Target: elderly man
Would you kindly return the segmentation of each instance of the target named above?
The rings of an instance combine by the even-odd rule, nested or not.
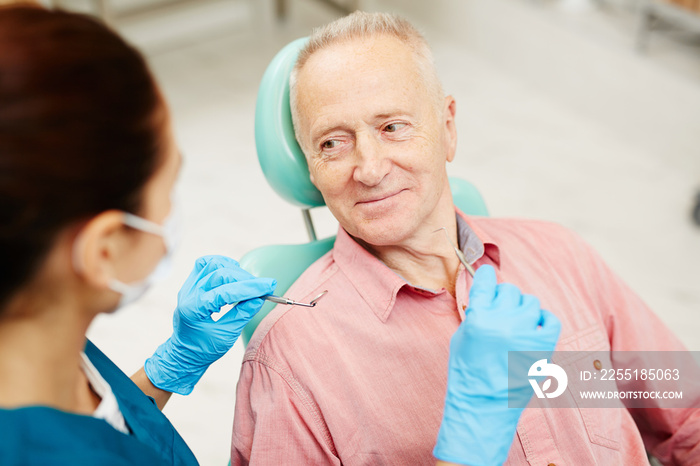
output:
[[[333,250],[310,267],[295,284],[289,294],[302,298],[328,288],[329,294],[314,308],[277,308],[260,324],[246,352],[238,386],[232,449],[233,464],[434,464],[432,453],[443,412],[453,408],[444,403],[450,338],[465,317],[472,278],[466,273],[440,231],[443,227],[476,268],[493,266],[500,282],[510,282],[536,297],[563,322],[558,350],[594,351],[631,350],[683,350],[683,346],[585,243],[564,228],[543,222],[466,217],[454,207],[445,168],[456,154],[455,100],[444,95],[425,40],[410,24],[391,15],[356,13],[316,31],[300,55],[292,76],[291,99],[296,136],[307,158],[311,179],[340,225]],[[645,446],[663,461],[700,462],[700,416],[697,410],[648,410],[635,419],[619,403],[619,408],[567,409],[552,410],[531,408],[524,410],[508,455],[508,464],[640,464],[646,461]],[[516,315],[501,319],[504,333],[517,332]],[[488,395],[458,409],[469,412],[489,403]],[[590,371],[612,366],[609,359],[590,361]],[[488,431],[499,418],[495,416],[472,429]],[[469,350],[489,358],[493,347],[477,347]]]

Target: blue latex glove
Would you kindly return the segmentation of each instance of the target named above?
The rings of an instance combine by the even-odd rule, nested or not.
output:
[[[433,455],[440,460],[473,466],[502,464],[506,460],[513,440],[520,415],[533,393],[527,374],[530,365],[538,359],[551,356],[560,333],[561,323],[553,314],[540,308],[539,300],[534,296],[522,294],[513,284],[498,284],[493,266],[483,265],[476,272],[469,296],[469,307],[466,312],[465,319],[451,339],[447,391],[443,418]],[[519,364],[511,364],[510,396],[518,408],[509,407],[509,363],[508,351],[540,351],[536,354],[517,353]]]
[[[153,355],[144,364],[145,372],[152,383],[160,389],[183,395],[189,394],[209,366],[225,354],[235,343],[245,325],[260,309],[265,301],[260,296],[272,294],[276,286],[276,280],[269,278],[257,278],[242,269],[235,260],[221,256],[206,256],[198,259],[193,270],[178,293],[178,304],[173,316],[173,334],[166,342],[159,346]],[[215,323],[211,315],[227,304],[236,305]]]

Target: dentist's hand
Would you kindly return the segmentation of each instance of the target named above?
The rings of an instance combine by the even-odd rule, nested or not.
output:
[[[433,456],[443,461],[474,466],[502,464],[507,458],[521,413],[533,394],[527,375],[530,365],[538,359],[550,356],[556,345],[562,325],[553,314],[540,308],[539,300],[534,296],[522,294],[513,284],[497,284],[495,270],[490,265],[482,265],[476,272],[469,296],[469,307],[466,312],[465,319],[451,339],[447,391],[443,419]],[[547,352],[535,355],[524,353],[514,353],[510,368],[511,384],[510,388],[511,402],[519,407],[509,407],[509,364],[508,351],[530,351]]]
[[[237,340],[243,328],[265,303],[261,296],[272,294],[276,286],[276,280],[269,278],[257,278],[242,269],[235,260],[221,256],[206,256],[198,259],[193,270],[178,293],[178,304],[173,316],[173,335],[145,362],[144,369],[152,384],[163,390],[184,395],[189,394],[209,366],[227,352]],[[216,322],[210,316],[219,311],[221,307],[230,304],[236,305]]]

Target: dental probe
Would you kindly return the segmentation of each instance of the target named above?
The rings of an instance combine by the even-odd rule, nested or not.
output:
[[[471,276],[474,277],[475,271],[472,265],[468,263],[464,254],[452,241],[449,236],[445,227],[443,227],[433,232],[434,233],[443,230],[448,241],[454,250],[458,258],[462,264]]]
[[[286,297],[282,297],[274,295],[269,295],[263,296],[263,299],[279,304],[288,305],[296,305],[306,307],[314,307],[317,303],[329,290],[325,290],[319,294],[308,303],[306,303],[295,301]]]

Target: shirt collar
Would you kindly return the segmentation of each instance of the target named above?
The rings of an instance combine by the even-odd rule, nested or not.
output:
[[[359,244],[340,226],[338,232],[333,250],[333,258],[340,270],[344,274],[375,314],[382,322],[386,322],[394,306],[398,293],[403,287],[412,285],[365,249]],[[471,265],[486,254],[496,266],[500,268],[500,255],[498,247],[489,236],[469,219],[460,211],[456,208],[459,242],[460,247]]]
[[[333,250],[333,257],[335,262],[370,308],[382,322],[386,322],[395,302],[398,292],[407,282],[382,262],[367,251],[359,244],[340,226],[338,232]]]
[[[472,265],[485,255],[491,260],[497,268],[500,268],[500,250],[492,236],[487,233],[479,227],[479,225],[456,208],[456,217],[459,247],[463,252],[468,263]]]

